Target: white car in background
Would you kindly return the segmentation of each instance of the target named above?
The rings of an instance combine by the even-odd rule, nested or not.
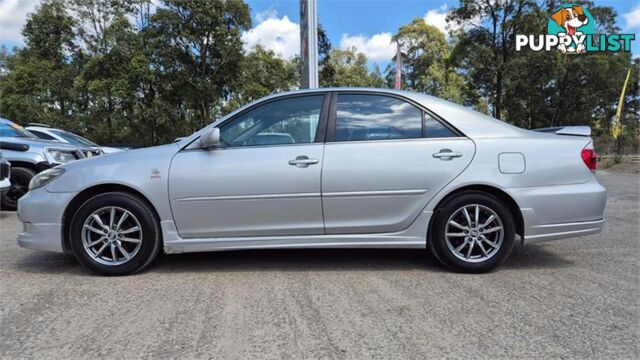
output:
[[[9,189],[11,185],[10,180],[10,171],[11,167],[10,163],[6,160],[0,151],[0,193],[4,194],[3,193]]]
[[[124,150],[118,148],[101,146],[83,137],[68,131],[61,129],[53,128],[44,124],[29,124],[24,128],[38,137],[38,138],[57,141],[74,145],[81,149],[85,156],[89,157],[97,155],[113,153],[122,151]]]

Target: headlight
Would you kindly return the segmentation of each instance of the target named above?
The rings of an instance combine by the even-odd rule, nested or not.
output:
[[[31,180],[29,184],[29,190],[37,189],[45,185],[61,175],[66,171],[60,168],[53,168],[44,171],[34,176]]]
[[[54,149],[47,149],[47,154],[48,154],[50,158],[52,163],[67,163],[72,161],[77,160],[77,154],[73,151]]]

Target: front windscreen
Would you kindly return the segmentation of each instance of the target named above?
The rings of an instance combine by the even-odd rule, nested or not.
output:
[[[59,136],[66,140],[70,143],[77,145],[88,146],[99,146],[87,139],[75,134],[66,131],[60,130],[50,130],[50,131],[58,136]]]
[[[10,122],[2,122],[0,125],[0,136],[3,137],[26,138],[38,138],[26,130],[22,127],[14,123]]]

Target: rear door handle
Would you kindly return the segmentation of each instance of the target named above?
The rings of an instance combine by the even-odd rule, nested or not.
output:
[[[438,152],[431,155],[435,158],[438,158],[443,161],[450,160],[454,158],[461,157],[463,154],[459,152],[455,152],[450,149],[442,149]]]
[[[308,156],[301,155],[303,156],[298,156],[293,160],[289,160],[289,165],[295,166],[301,168],[305,168],[309,165],[320,163],[318,159],[309,158]]]

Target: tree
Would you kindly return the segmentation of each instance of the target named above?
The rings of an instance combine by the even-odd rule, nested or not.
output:
[[[248,6],[241,0],[215,1],[205,2],[197,0],[165,0],[162,7],[158,9],[151,19],[151,26],[155,35],[155,54],[164,77],[174,85],[169,99],[176,106],[186,106],[190,116],[195,115],[198,126],[202,126],[211,121],[213,111],[220,106],[221,100],[229,97],[233,90],[228,84],[236,84],[241,72],[240,60],[243,56],[242,51],[241,31],[249,28],[251,24]]]
[[[97,141],[112,143],[117,139],[125,138],[129,131],[134,117],[133,110],[137,85],[131,80],[131,70],[132,60],[140,51],[135,30],[127,17],[129,14],[127,4],[124,0],[76,0],[72,9],[79,25],[77,32],[82,40],[83,48],[77,53],[79,57],[76,61],[81,70],[75,81],[76,90],[81,95],[80,102],[84,110],[82,118],[77,120],[76,127],[83,131],[89,130],[94,133]]]
[[[379,71],[370,72],[367,66],[367,59],[365,55],[357,52],[355,48],[344,50],[333,49],[328,55],[329,59],[327,65],[333,69],[334,75],[332,79],[326,79],[323,86],[336,87],[346,86],[365,87],[383,87],[385,81],[381,76]]]
[[[71,85],[76,74],[69,60],[70,55],[77,49],[74,30],[75,20],[66,13],[65,4],[61,1],[45,1],[28,18],[22,32],[26,46],[18,51],[13,57],[5,53],[4,75],[0,84],[0,105],[3,115],[19,122],[43,122],[58,126],[69,125],[74,114],[73,103],[74,96]]]
[[[156,0],[44,0],[28,18],[23,31],[25,47],[10,50],[0,47],[0,114],[20,123],[39,122],[78,131],[99,142],[126,142],[143,145],[163,143],[192,132],[210,122],[223,113],[268,94],[299,87],[299,58],[286,60],[261,47],[244,52],[239,34],[250,26],[248,7],[242,0],[164,0],[158,5]],[[637,147],[640,128],[640,62],[628,53],[590,53],[572,56],[555,52],[515,51],[514,34],[545,34],[549,14],[562,2],[552,0],[540,6],[531,0],[462,0],[448,18],[456,25],[449,38],[419,18],[400,28],[394,38],[402,44],[405,88],[446,98],[528,128],[561,125],[591,125],[597,140],[610,142],[609,129],[627,69],[632,68],[631,80],[624,102],[622,143]],[[356,86],[383,87],[393,84],[394,66],[390,65],[383,76],[378,67],[369,67],[366,57],[353,49],[334,50],[323,28],[319,27],[320,82],[322,86]],[[609,7],[595,6],[591,1],[579,1],[594,15],[597,32],[617,33],[615,10]]]
[[[236,84],[234,84],[234,92],[229,102],[225,105],[224,110],[226,112],[267,95],[277,92],[286,91],[298,86],[299,82],[299,74],[297,65],[293,61],[288,61],[277,56],[274,51],[265,49],[261,46],[257,45],[242,58],[241,65],[241,73]]]
[[[519,31],[523,15],[536,5],[533,0],[460,0],[460,5],[451,11],[447,20],[459,26],[464,26],[461,30],[453,32],[457,42],[453,57],[457,65],[470,77],[482,96],[490,99],[494,117],[500,119],[502,115],[504,88],[504,77],[506,69],[511,61],[514,50],[515,33]]]
[[[331,42],[328,37],[321,24],[318,24],[318,43],[319,65],[319,83],[321,87],[327,86],[334,81],[335,74],[335,70],[332,66],[330,62],[330,55],[332,48]]]
[[[392,40],[399,42],[402,54],[402,67],[404,88],[426,93],[461,103],[463,99],[464,87],[464,80],[448,62],[451,55],[451,48],[442,32],[434,26],[426,24],[423,18],[416,18],[409,24],[402,26]],[[395,70],[393,70],[392,76],[395,76]]]
[[[608,123],[615,112],[615,104],[631,60],[629,53],[590,53],[576,56],[572,56],[558,52],[535,52],[528,50],[517,52],[510,49],[509,61],[503,65],[503,76],[501,118],[517,125],[529,128],[566,125],[590,125],[597,130],[601,128],[608,129]],[[518,31],[524,35],[545,33],[549,15],[555,8],[532,7],[519,18]],[[593,6],[589,6],[599,28],[616,30],[611,22],[611,10]],[[479,60],[468,63],[476,79],[492,79],[491,72]]]

